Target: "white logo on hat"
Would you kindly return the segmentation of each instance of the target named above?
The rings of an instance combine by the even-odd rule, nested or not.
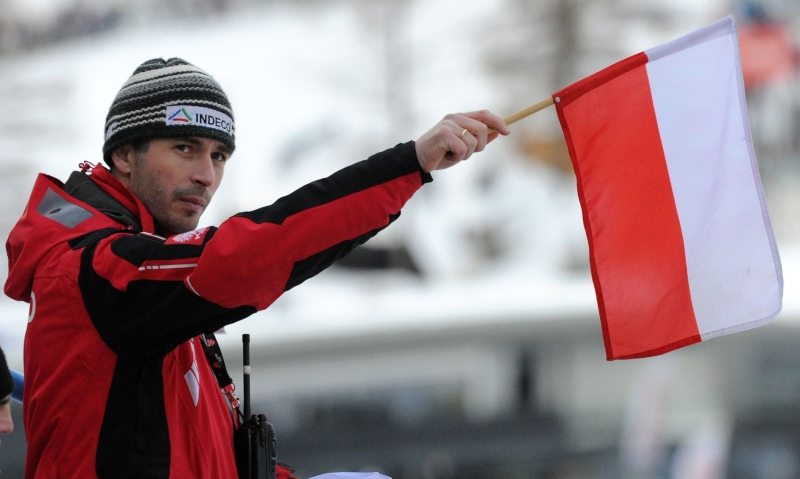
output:
[[[166,107],[166,115],[165,122],[167,126],[188,125],[205,127],[216,129],[234,135],[235,129],[233,121],[229,116],[219,111],[204,107],[185,105],[172,105]]]

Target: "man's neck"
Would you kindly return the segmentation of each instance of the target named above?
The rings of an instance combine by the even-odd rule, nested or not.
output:
[[[130,191],[129,180],[129,176],[122,173],[116,168],[112,165],[109,169],[110,173],[127,189]]]

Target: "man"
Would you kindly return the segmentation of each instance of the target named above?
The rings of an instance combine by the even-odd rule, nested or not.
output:
[[[25,424],[28,443],[26,478],[78,477],[83,478],[236,478],[232,436],[236,422],[235,399],[220,370],[212,332],[266,308],[284,292],[310,278],[391,223],[414,192],[431,179],[430,171],[450,167],[484,148],[488,142],[509,130],[500,118],[486,111],[448,116],[417,141],[402,144],[306,186],[266,207],[238,214],[215,228],[194,229],[220,183],[235,144],[234,114],[224,92],[210,75],[178,58],[167,60],[155,59],[142,64],[120,90],[108,113],[103,154],[110,169],[95,167],[89,176],[76,171],[65,184],[40,174],[27,207],[8,239],[10,273],[4,291],[11,297],[32,304],[25,342]]]

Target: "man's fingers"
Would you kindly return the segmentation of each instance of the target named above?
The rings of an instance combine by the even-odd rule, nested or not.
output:
[[[467,159],[475,152],[483,151],[487,144],[497,138],[499,134],[505,135],[511,133],[502,119],[486,110],[472,112],[446,115],[436,126],[421,136],[415,143],[417,157],[423,170],[429,172],[434,170],[447,168],[459,162]]]
[[[488,128],[484,123],[462,115],[455,117],[458,125],[464,129],[466,129],[468,133],[463,136],[470,135],[475,139],[475,144],[470,145],[472,151],[478,152],[483,151],[487,142]]]
[[[479,121],[488,127],[493,129],[502,135],[506,135],[510,134],[510,130],[502,118],[494,114],[487,110],[481,110],[477,111],[464,113],[460,115]]]
[[[458,125],[463,125],[477,139],[477,143],[472,151],[479,152],[484,150],[487,144],[497,138],[494,132],[505,135],[510,134],[510,130],[503,120],[503,119],[487,110],[478,111],[463,113],[452,116],[452,119],[458,121]]]
[[[462,140],[467,147],[467,151],[462,160],[463,161],[467,160],[471,156],[474,151],[481,151],[476,149],[479,145],[479,139],[468,130],[467,131],[462,138]]]
[[[457,133],[453,132],[452,136],[449,136],[448,140],[448,149],[451,154],[450,160],[454,162],[459,162],[468,157],[471,153],[471,149],[467,143],[468,141],[473,142],[475,141],[474,137],[467,131],[462,138],[460,134],[463,129]]]

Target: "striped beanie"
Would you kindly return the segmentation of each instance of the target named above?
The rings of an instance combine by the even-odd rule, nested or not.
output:
[[[111,155],[114,150],[133,141],[155,138],[204,137],[220,141],[233,150],[235,146],[235,130],[232,108],[225,93],[212,76],[178,57],[165,60],[159,58],[147,61],[140,65],[123,85],[113,102],[106,118],[103,154],[105,162],[111,166]]]

